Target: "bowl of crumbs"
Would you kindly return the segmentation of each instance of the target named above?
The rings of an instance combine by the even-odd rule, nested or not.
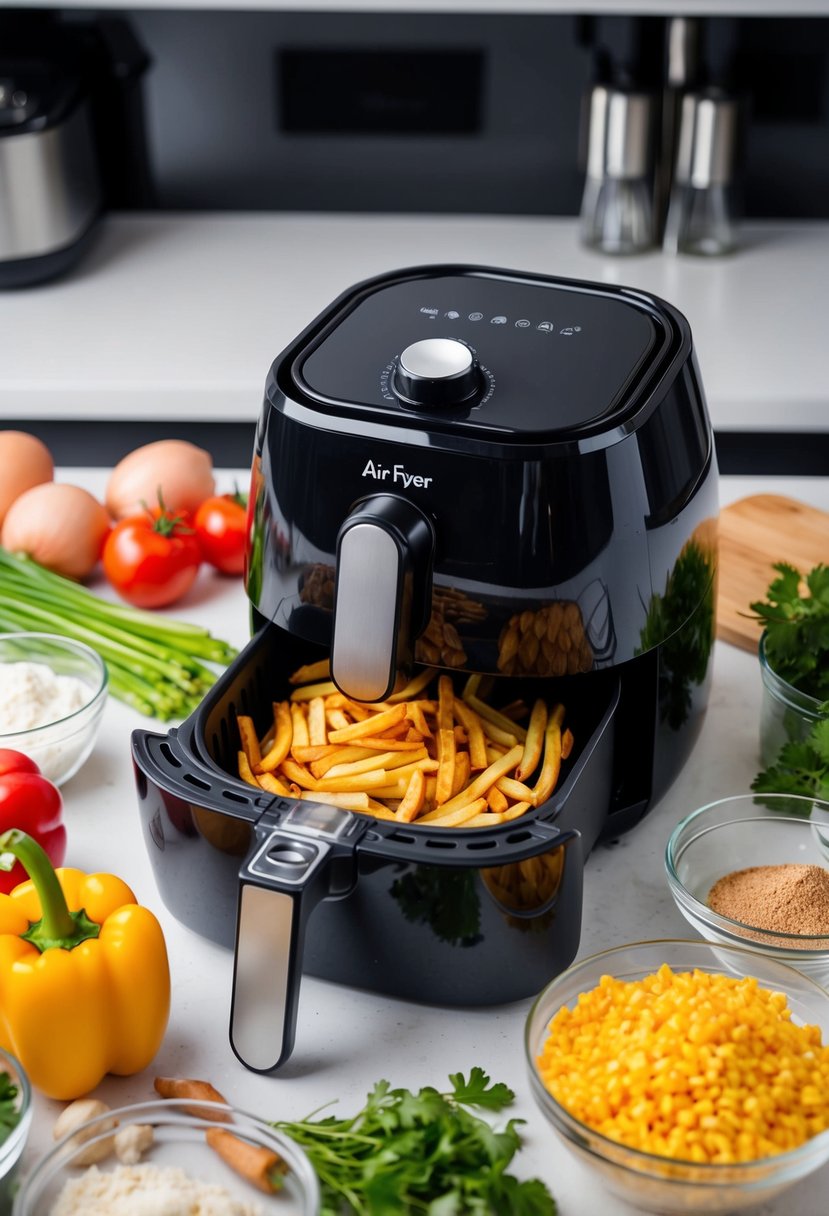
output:
[[[201,1213],[219,1216],[319,1216],[320,1194],[316,1174],[300,1147],[261,1119],[218,1102],[186,1099],[155,1100],[111,1110],[93,1099],[83,1099],[64,1110],[55,1132],[68,1128],[51,1150],[25,1175],[12,1207],[12,1216],[154,1216],[159,1213]],[[86,1110],[96,1113],[83,1120]]]
[[[58,786],[78,771],[93,749],[107,697],[108,675],[105,663],[93,649],[78,641],[45,633],[1,633],[0,638],[0,748],[9,748],[26,754],[37,764],[42,774]]]
[[[609,1190],[639,1210],[667,1214],[728,1213],[764,1204],[829,1161],[829,994],[814,981],[785,964],[738,947],[697,940],[638,941],[579,961],[547,985],[534,1004],[526,1022],[525,1047],[533,1097],[562,1144]]]
[[[704,806],[679,822],[668,842],[665,861],[668,883],[678,908],[693,927],[710,942],[735,945],[791,965],[824,985],[829,981],[829,801],[785,794],[757,794],[729,797]]]

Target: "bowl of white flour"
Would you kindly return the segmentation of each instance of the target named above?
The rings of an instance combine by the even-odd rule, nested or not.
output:
[[[28,755],[39,767],[44,776],[59,785],[76,773],[92,751],[106,701],[108,680],[106,665],[95,651],[80,641],[45,633],[0,633],[0,748],[10,748]]]

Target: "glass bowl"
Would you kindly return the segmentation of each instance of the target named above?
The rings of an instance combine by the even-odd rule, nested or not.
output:
[[[639,1209],[671,1216],[675,1214],[727,1213],[767,1201],[829,1160],[829,1130],[821,1133],[794,1150],[743,1164],[697,1164],[654,1155],[616,1143],[572,1116],[545,1088],[536,1065],[551,1019],[562,1006],[574,1007],[580,993],[593,989],[606,974],[628,982],[655,973],[664,962],[677,972],[698,969],[714,974],[754,975],[762,986],[785,993],[795,1021],[819,1026],[825,1043],[829,1042],[829,994],[807,977],[782,964],[735,947],[716,946],[702,941],[666,940],[635,943],[603,952],[576,963],[550,983],[535,1001],[525,1025],[525,1047],[532,1091],[541,1110],[567,1148],[597,1175],[608,1190]]]
[[[802,742],[809,734],[815,722],[827,717],[821,710],[821,702],[809,694],[799,690],[778,675],[769,664],[765,650],[765,632],[760,639],[758,651],[763,685],[760,727],[760,755],[763,766],[767,768],[776,762],[783,746],[790,742]]]
[[[687,921],[707,940],[740,947],[791,965],[824,985],[829,979],[829,935],[809,936],[761,930],[713,911],[706,903],[711,886],[727,873],[756,866],[796,863],[826,867],[829,860],[829,803],[801,796],[778,794],[757,794],[732,796],[704,806],[681,821],[671,835],[666,850],[665,862],[668,883],[675,902]]]
[[[266,1216],[319,1216],[320,1192],[315,1172],[300,1147],[259,1118],[218,1103],[175,1099],[151,1101],[115,1109],[86,1122],[63,1138],[34,1167],[24,1179],[15,1199],[11,1216],[49,1216],[64,1187],[81,1181],[92,1167],[102,1175],[125,1167],[113,1153],[91,1166],[77,1160],[88,1156],[91,1145],[106,1145],[113,1135],[112,1119],[118,1120],[118,1130],[131,1126],[153,1128],[153,1144],[141,1155],[139,1166],[181,1170],[191,1179],[225,1188],[244,1209]],[[276,1152],[288,1166],[282,1189],[267,1195],[232,1169],[206,1141],[205,1132],[221,1128],[253,1146]],[[97,1206],[88,1205],[90,1213],[108,1210],[99,1198]],[[133,1192],[141,1196],[140,1184]]]
[[[48,633],[0,633],[0,665],[24,662],[43,665],[59,676],[69,676],[81,681],[86,690],[86,699],[81,707],[37,726],[12,732],[0,729],[0,748],[10,748],[26,754],[38,765],[43,775],[59,786],[76,773],[92,751],[100,724],[107,696],[108,675],[105,663],[95,651],[83,643]]]
[[[18,1090],[14,1102],[18,1120],[5,1139],[0,1139],[0,1213],[10,1213],[12,1198],[15,1191],[20,1159],[26,1143],[32,1117],[31,1090],[26,1074],[16,1059],[0,1047],[0,1074],[6,1073],[10,1082]]]

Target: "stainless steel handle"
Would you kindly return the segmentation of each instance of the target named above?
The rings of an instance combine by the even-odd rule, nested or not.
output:
[[[296,895],[243,883],[240,894],[230,1029],[230,1040],[234,1052],[247,1067],[257,1071],[270,1071],[288,1057],[293,1045],[295,1022],[289,1015],[289,987],[295,981],[289,971],[289,960],[296,931]],[[275,1028],[281,1028],[281,1038],[275,1046]]]
[[[339,548],[337,589],[331,660],[332,673],[338,686],[359,701],[380,701],[386,695],[395,676],[398,604],[403,578],[403,557],[390,533],[383,527],[374,523],[359,523],[344,534]]]
[[[431,580],[434,537],[431,523],[419,508],[405,499],[390,495],[377,495],[358,504],[343,525],[339,533],[331,660],[331,672],[334,682],[348,697],[367,702],[380,701],[393,690],[398,673],[412,664],[415,639],[427,625],[431,608]]]

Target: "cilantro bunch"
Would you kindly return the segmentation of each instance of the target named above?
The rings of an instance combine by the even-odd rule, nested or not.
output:
[[[765,652],[769,665],[778,676],[797,689],[821,701],[829,700],[829,565],[819,564],[803,577],[795,567],[785,562],[778,562],[772,567],[781,575],[769,585],[766,601],[751,603],[751,609],[765,625]],[[801,596],[801,587],[804,581],[808,592]]]
[[[301,1145],[319,1176],[323,1197],[322,1216],[403,1216],[414,1213],[430,1216],[555,1216],[556,1204],[541,1180],[520,1181],[505,1172],[521,1142],[516,1129],[521,1120],[510,1120],[500,1132],[466,1108],[498,1111],[512,1103],[515,1094],[503,1083],[492,1084],[483,1069],[473,1068],[467,1080],[461,1073],[450,1075],[451,1092],[441,1093],[429,1086],[415,1093],[406,1089],[391,1089],[387,1081],[379,1080],[367,1097],[364,1107],[350,1119],[327,1118],[277,1122],[273,1125]]]
[[[16,1100],[18,1093],[18,1089],[12,1082],[10,1075],[5,1071],[0,1073],[0,1145],[6,1140],[19,1121],[19,1113]]]

